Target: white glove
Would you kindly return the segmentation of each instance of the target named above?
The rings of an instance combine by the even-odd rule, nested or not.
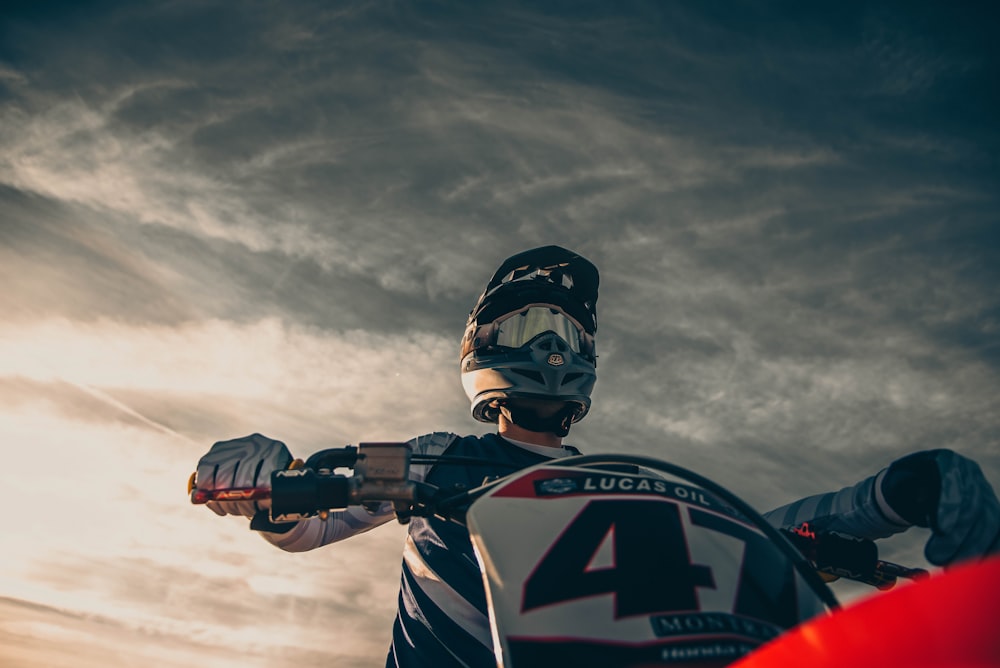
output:
[[[916,453],[895,461],[888,470],[880,488],[888,505],[900,516],[910,523],[931,528],[933,533],[925,547],[925,557],[933,564],[944,565],[1000,552],[1000,503],[977,463],[950,450],[942,449]]]
[[[229,489],[270,489],[271,472],[287,469],[293,458],[285,444],[255,433],[246,437],[215,443],[209,451],[199,460],[196,477],[196,489],[206,491]],[[218,515],[241,515],[252,519],[257,512],[268,508],[270,501],[210,501],[205,504]]]

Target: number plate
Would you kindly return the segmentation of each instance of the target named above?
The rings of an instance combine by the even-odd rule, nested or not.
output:
[[[544,465],[527,470],[471,505],[467,519],[490,601],[495,643],[505,665],[661,665],[694,663],[704,666],[725,665],[824,608],[795,574],[791,563],[763,535],[703,489],[665,478]]]

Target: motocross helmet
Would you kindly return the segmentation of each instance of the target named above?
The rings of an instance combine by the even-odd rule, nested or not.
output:
[[[537,400],[566,403],[556,420],[560,428],[542,428],[552,422],[532,422],[529,416],[512,421],[535,431],[554,431],[564,436],[569,426],[583,418],[590,409],[591,393],[596,381],[596,307],[599,279],[598,269],[582,256],[557,246],[545,246],[520,253],[506,260],[496,272],[471,311],[461,346],[461,371],[464,390],[470,400],[474,418],[482,422],[497,422],[501,410],[524,400]]]

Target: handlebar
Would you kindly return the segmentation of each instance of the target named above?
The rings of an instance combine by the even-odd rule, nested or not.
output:
[[[329,511],[374,503],[391,502],[399,523],[407,523],[412,516],[436,516],[463,523],[465,508],[503,478],[467,491],[442,490],[431,485],[409,480],[410,463],[422,463],[475,465],[497,464],[486,459],[437,455],[413,455],[406,443],[363,443],[358,446],[321,450],[304,461],[296,460],[289,469],[272,472],[271,487],[205,490],[197,490],[194,473],[189,481],[188,488],[192,504],[203,504],[213,501],[270,501],[270,521],[277,523],[298,521],[318,515],[325,519]],[[898,578],[917,579],[928,575],[927,571],[880,560],[876,544],[872,541],[829,531],[817,531],[807,524],[778,532],[771,539],[790,543],[826,583],[844,577],[884,590],[894,587]],[[663,470],[688,478],[731,503],[741,514],[756,513],[737,498],[710,481],[679,467],[658,462]],[[587,456],[568,458],[568,464],[599,466],[611,459],[645,466],[657,460],[630,456]],[[353,475],[343,475],[334,471],[346,468],[353,469]],[[765,534],[774,532],[768,524]]]
[[[784,530],[786,537],[813,564],[825,581],[833,581],[842,577],[867,584],[881,590],[891,589],[899,578],[918,579],[928,575],[927,570],[906,567],[879,559],[877,545],[872,541],[833,531],[816,531],[807,523],[800,526]]]

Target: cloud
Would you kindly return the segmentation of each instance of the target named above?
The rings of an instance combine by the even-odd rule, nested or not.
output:
[[[428,372],[452,348],[434,340],[390,339],[359,332],[333,337],[309,330],[292,330],[273,320],[245,327],[217,321],[182,327],[138,327],[106,320],[87,324],[54,320],[4,329],[0,392],[7,410],[0,416],[0,433],[6,443],[20,444],[7,460],[12,470],[39,472],[3,485],[3,504],[30,504],[35,519],[13,535],[0,588],[8,595],[98,616],[143,637],[174,638],[178,646],[240,647],[247,657],[329,657],[328,641],[308,630],[328,625],[337,641],[337,660],[366,662],[385,651],[397,585],[402,527],[394,526],[309,555],[287,555],[250,534],[243,519],[222,520],[187,502],[182,485],[211,441],[260,430],[283,439],[299,454],[360,440],[406,438],[440,425],[444,416],[422,402],[427,391],[454,392],[452,377]],[[395,411],[386,411],[386,386],[396,385]],[[44,626],[15,632],[49,635]],[[274,634],[260,635],[257,625],[266,625]],[[56,636],[53,643],[73,640]]]
[[[233,628],[228,634],[211,634],[212,624],[177,625],[174,629],[161,625],[151,626],[117,616],[72,613],[59,608],[3,597],[0,601],[0,659],[11,665],[42,663],[46,665],[71,665],[86,668],[101,666],[126,666],[138,663],[150,663],[168,668],[188,666],[194,662],[207,661],[219,666],[323,666],[330,662],[329,637],[298,637],[293,626],[263,634],[249,626],[243,633]],[[339,666],[358,667],[372,665],[372,656],[384,654],[385,644],[377,648],[351,643],[357,634],[343,636],[336,657]],[[347,627],[360,616],[355,614],[350,620],[325,618],[332,626]],[[274,601],[252,601],[266,606]],[[303,613],[318,611],[302,609]],[[319,647],[322,640],[327,647]]]
[[[293,326],[271,318],[244,326],[217,320],[176,326],[142,327],[104,320],[89,324],[53,319],[32,325],[0,327],[5,354],[0,363],[0,376],[52,384],[70,401],[124,402],[129,396],[166,397],[166,405],[157,409],[154,401],[144,401],[157,422],[171,423],[174,417],[164,412],[182,396],[189,397],[185,410],[192,411],[197,404],[222,407],[221,413],[231,415],[236,405],[267,407],[265,413],[286,427],[291,420],[278,417],[287,408],[301,429],[317,437],[322,423],[331,423],[327,439],[345,438],[349,428],[353,437],[410,438],[420,424],[430,425],[453,418],[459,411],[446,408],[465,404],[457,382],[452,338],[416,332],[386,336],[357,330],[335,333]],[[87,392],[73,399],[64,389],[67,383]],[[261,413],[254,410],[253,419],[242,419],[248,429],[255,420],[262,432]],[[426,406],[427,395],[440,397],[442,401]]]
[[[632,97],[583,83],[542,77],[529,60],[513,57],[504,71],[493,67],[497,47],[463,43],[471,58],[455,60],[453,42],[441,47],[405,33],[384,62],[342,68],[342,55],[371,38],[347,35],[341,19],[316,23],[345,39],[313,56],[330,66],[328,79],[309,78],[301,63],[285,69],[280,77],[256,74],[273,82],[271,95],[222,85],[221,76],[233,76],[216,62],[199,73],[182,68],[154,70],[139,82],[108,64],[92,64],[111,76],[108,85],[71,99],[29,89],[4,114],[6,160],[0,175],[9,186],[149,225],[167,226],[203,243],[223,240],[259,254],[274,251],[294,261],[308,259],[329,272],[375,277],[380,288],[405,294],[454,297],[465,292],[458,273],[441,269],[451,266],[467,271],[476,266],[467,249],[499,245],[507,251],[547,240],[571,223],[584,238],[612,220],[644,218],[670,204],[676,194],[738,179],[743,169],[786,169],[830,164],[832,152],[807,140],[789,148],[775,145],[715,147],[693,139],[686,114],[665,125],[636,111]],[[267,39],[262,56],[251,56],[251,63],[271,72]],[[355,114],[343,99],[380,110],[372,116]],[[393,86],[393,97],[374,105],[386,86]],[[302,107],[301,99],[330,101]],[[516,239],[507,236],[516,220]]]
[[[286,555],[250,533],[243,518],[220,518],[187,502],[183,484],[205,446],[141,424],[81,421],[29,397],[0,416],[0,433],[6,443],[17,444],[8,457],[9,467],[22,473],[4,482],[0,499],[7,507],[30,506],[32,519],[11,532],[6,548],[0,590],[8,597],[70,612],[47,614],[38,622],[25,623],[26,616],[6,609],[0,615],[0,633],[27,637],[3,649],[5,658],[40,650],[31,637],[50,644],[49,657],[74,645],[84,662],[105,655],[91,645],[114,645],[119,653],[107,665],[125,665],[123,656],[162,654],[165,662],[203,650],[211,654],[219,648],[274,666],[303,657],[311,663],[329,654],[330,637],[336,640],[335,657],[363,664],[386,650],[397,585],[403,527],[392,525],[345,543],[308,554]],[[327,627],[326,637],[312,631]]]

